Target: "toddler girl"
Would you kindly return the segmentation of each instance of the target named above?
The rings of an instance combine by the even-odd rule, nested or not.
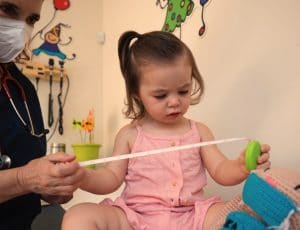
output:
[[[207,182],[206,175],[206,170],[216,182],[223,185],[235,185],[242,182],[248,176],[244,161],[244,149],[236,160],[230,160],[214,145],[191,149],[183,151],[177,151],[156,155],[111,162],[106,165],[95,170],[86,169],[86,175],[81,186],[82,189],[96,194],[107,194],[113,192],[125,181],[126,186],[121,196],[114,201],[106,199],[99,204],[84,203],[73,207],[65,214],[62,229],[106,229],[163,230],[167,229],[178,230],[208,229],[215,220],[216,214],[226,205],[217,197],[204,199],[203,190]],[[188,119],[184,116],[190,105],[198,103],[203,92],[203,80],[199,72],[191,51],[184,43],[171,33],[156,31],[143,34],[139,34],[133,31],[129,31],[120,36],[118,50],[121,70],[126,84],[127,101],[125,115],[133,120],[121,129],[116,136],[113,155],[184,145],[214,140],[213,134],[205,124]],[[269,145],[262,145],[261,150],[263,154],[258,158],[258,168],[269,167]]]

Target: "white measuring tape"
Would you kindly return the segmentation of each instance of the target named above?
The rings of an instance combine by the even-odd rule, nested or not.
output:
[[[186,145],[170,147],[166,148],[156,149],[148,151],[132,153],[115,156],[104,158],[86,161],[83,162],[79,162],[80,166],[86,166],[96,164],[106,163],[109,162],[121,160],[133,158],[146,156],[159,154],[174,151],[178,151],[183,150],[200,147],[211,145],[219,144],[228,142],[232,142],[250,140],[249,138],[229,138],[231,139],[226,139],[210,141],[197,143]]]

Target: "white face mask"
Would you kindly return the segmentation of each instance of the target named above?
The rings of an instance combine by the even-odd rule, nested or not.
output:
[[[15,59],[23,50],[25,46],[26,42],[28,42],[31,36],[31,35],[33,28],[29,26],[24,22],[19,20],[11,19],[3,17],[0,17],[0,63],[7,63]]]

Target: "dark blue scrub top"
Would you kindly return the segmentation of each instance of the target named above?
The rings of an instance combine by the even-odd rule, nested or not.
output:
[[[0,145],[2,153],[10,156],[12,163],[12,168],[24,165],[31,160],[45,155],[46,151],[46,139],[45,135],[39,138],[31,135],[25,128],[17,116],[3,88],[1,88],[0,95]],[[30,224],[33,219],[41,210],[40,199],[40,195],[31,193],[26,195],[15,198],[1,204],[0,205],[0,229],[3,230],[9,229],[11,230],[16,229],[20,230],[27,229],[26,225]],[[13,63],[9,63],[7,68],[13,78],[15,78],[22,86],[25,92],[29,109],[33,123],[35,131],[38,134],[44,131],[44,127],[41,110],[37,94],[33,85],[18,69]],[[20,94],[20,92],[14,84],[8,81],[8,86],[12,95],[15,104],[20,114],[27,124],[30,124],[26,110]]]

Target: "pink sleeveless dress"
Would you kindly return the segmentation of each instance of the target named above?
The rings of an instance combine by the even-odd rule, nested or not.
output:
[[[127,173],[125,180],[126,186],[121,196],[114,201],[110,199],[106,199],[100,204],[109,204],[121,208],[126,214],[131,227],[135,230],[163,230],[167,229],[178,230],[201,230],[206,213],[209,207],[213,204],[220,201],[220,197],[213,197],[206,200],[203,195],[203,187],[207,184],[206,173],[199,152],[199,147],[187,150],[164,153],[156,155],[130,159]],[[195,121],[190,121],[191,129],[183,135],[179,136],[154,136],[143,131],[141,127],[137,126],[138,135],[133,146],[132,152],[138,152],[168,147],[198,143],[201,139]]]

